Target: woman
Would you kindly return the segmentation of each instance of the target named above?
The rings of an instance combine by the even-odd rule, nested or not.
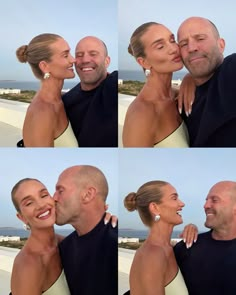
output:
[[[189,141],[187,130],[185,125],[178,111],[175,99],[177,94],[171,87],[172,75],[173,72],[182,69],[183,65],[180,55],[179,48],[171,31],[164,26],[154,22],[149,22],[143,24],[136,29],[132,35],[128,51],[135,57],[137,62],[141,65],[147,77],[146,83],[138,95],[130,105],[127,111],[123,131],[123,147],[188,147]]]
[[[31,231],[30,235],[26,243],[15,259],[12,272],[11,281],[11,289],[13,295],[45,295],[68,295],[70,294],[60,259],[58,244],[64,237],[55,234],[53,226],[56,220],[55,211],[55,204],[45,186],[38,179],[25,178],[16,183],[12,190],[11,194],[13,203],[17,211],[17,217],[24,222]],[[111,217],[108,212],[104,218],[104,223],[108,223]],[[116,217],[111,220],[116,224]]]
[[[20,62],[24,63],[28,62],[36,78],[40,79],[41,86],[34,97],[27,111],[23,127],[23,138],[24,146],[29,147],[79,147],[67,117],[61,97],[61,92],[65,78],[66,79],[74,78],[73,64],[76,60],[71,56],[69,46],[65,40],[57,34],[46,34],[39,35],[32,39],[29,45],[24,45],[18,48],[16,52],[17,57]]]
[[[173,249],[171,243],[171,236],[174,226],[182,223],[181,213],[184,203],[180,200],[174,187],[168,183],[163,181],[151,181],[144,184],[138,189],[137,193],[129,193],[124,200],[124,204],[128,211],[138,210],[141,219],[144,224],[150,228],[149,234],[146,240],[136,252],[130,271],[130,290],[132,295],[147,295],[151,294],[182,295],[188,294],[182,275],[176,262]]]
[[[55,222],[55,206],[54,201],[51,197],[46,188],[41,182],[36,179],[25,178],[19,181],[13,188],[11,194],[14,205],[17,211],[17,217],[25,223],[32,230],[26,243],[15,259],[11,279],[11,289],[13,295],[38,295],[43,293],[45,295],[69,295],[70,293],[62,267],[59,253],[58,244],[63,238],[55,234],[53,226]]]

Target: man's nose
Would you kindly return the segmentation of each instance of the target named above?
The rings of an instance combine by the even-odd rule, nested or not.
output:
[[[193,52],[198,50],[197,42],[193,40],[189,40],[187,47],[189,52]]]
[[[58,201],[58,199],[57,195],[58,195],[56,191],[53,195],[53,197],[54,201]]]
[[[80,62],[85,63],[87,63],[91,61],[91,55],[90,54],[85,52],[82,57],[79,58]]]
[[[204,205],[204,209],[206,209],[210,208],[210,202],[207,200]]]

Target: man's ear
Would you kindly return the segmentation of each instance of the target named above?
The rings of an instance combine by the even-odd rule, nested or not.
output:
[[[218,46],[220,50],[221,53],[223,54],[225,47],[225,40],[223,38],[219,38],[218,41]]]
[[[93,187],[89,187],[84,194],[82,198],[82,199],[84,203],[88,203],[92,201],[95,198],[97,190],[95,190],[97,189]]]
[[[110,64],[110,57],[108,56],[106,56],[105,61],[105,66],[107,69]]]

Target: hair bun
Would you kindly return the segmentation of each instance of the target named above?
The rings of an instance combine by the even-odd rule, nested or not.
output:
[[[134,56],[133,51],[131,44],[129,44],[128,49],[128,53],[132,55],[133,56]]]
[[[27,61],[27,53],[28,45],[24,45],[20,47],[19,47],[16,52],[16,55],[18,59],[21,63],[26,63]]]
[[[137,195],[136,193],[132,192],[133,193],[129,193],[125,198],[124,201],[124,205],[127,210],[131,212],[137,209],[136,203]]]

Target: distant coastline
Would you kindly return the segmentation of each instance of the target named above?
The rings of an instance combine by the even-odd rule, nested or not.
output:
[[[130,229],[120,228],[118,231],[118,236],[121,237],[138,238],[142,240],[147,238],[148,234],[148,230],[138,230]],[[178,230],[174,230],[171,237],[171,238],[175,239],[180,237],[179,236],[182,231]]]
[[[21,89],[19,90],[30,90],[37,91],[40,87],[40,82],[38,81],[27,81],[9,80],[0,80],[0,88]],[[65,80],[64,83],[63,88],[66,89],[71,89],[80,81],[76,80]]]
[[[146,77],[145,76],[141,68],[140,69],[139,71],[135,70],[119,70],[118,74],[119,78],[125,81],[134,81],[145,82]],[[180,70],[182,71],[174,72],[173,75],[173,79],[176,80],[181,79],[182,81],[183,77],[187,74],[187,71],[185,70]]]
[[[0,227],[0,236],[19,236],[21,238],[28,238],[30,231],[27,231],[23,229],[11,227]],[[64,236],[66,236],[70,234],[73,230],[74,229],[71,229],[55,228],[55,232]]]

